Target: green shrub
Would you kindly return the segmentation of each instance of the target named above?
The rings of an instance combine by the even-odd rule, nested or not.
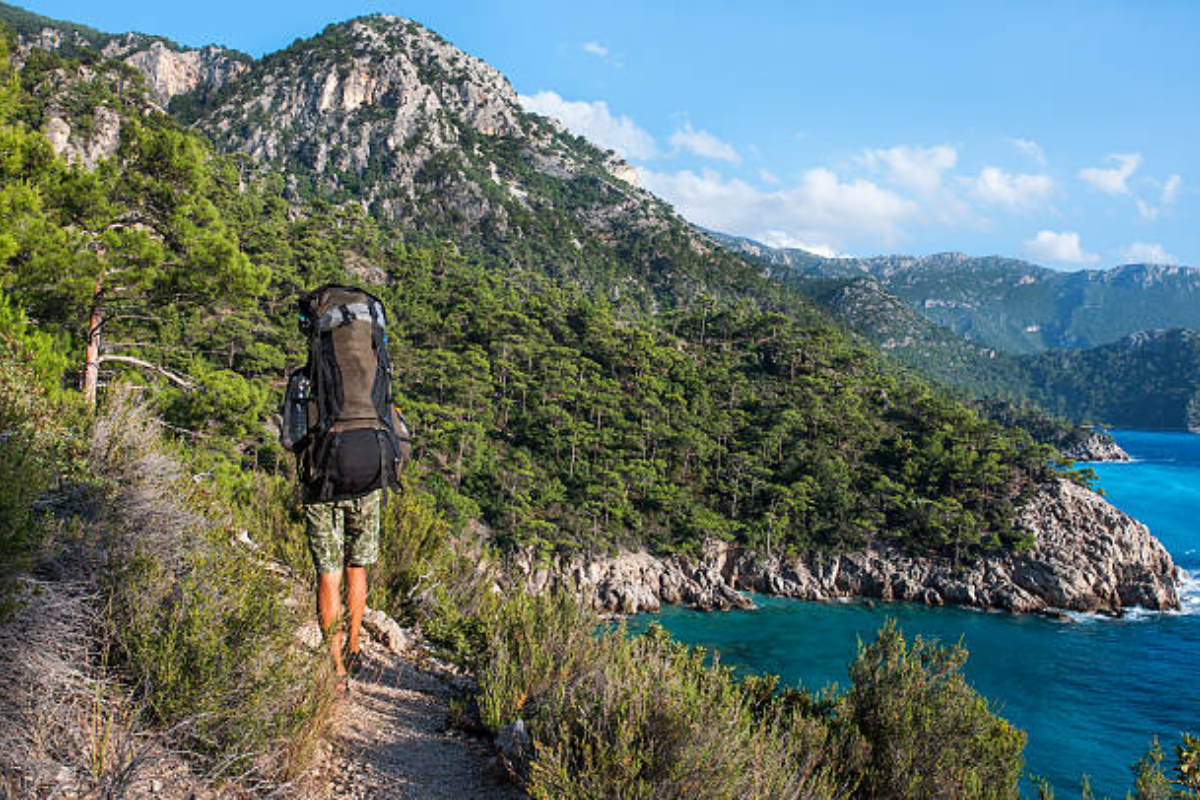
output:
[[[13,578],[28,566],[30,558],[42,539],[43,525],[34,503],[56,480],[59,474],[72,468],[79,440],[71,424],[80,421],[77,412],[64,397],[57,400],[50,396],[37,368],[39,362],[26,346],[27,342],[0,331],[0,623],[12,610]]]
[[[1200,797],[1200,737],[1185,733],[1174,749],[1175,764],[1170,774],[1163,768],[1166,754],[1156,737],[1152,742],[1149,750],[1133,767],[1135,782],[1132,800],[1194,800]]]
[[[406,475],[399,489],[391,495],[381,522],[380,555],[370,583],[369,603],[410,624],[419,624],[426,638],[442,656],[473,670],[480,669],[487,649],[488,633],[500,602],[496,555],[478,531],[470,527],[455,536],[437,510],[435,498],[416,487],[414,475]]]
[[[375,566],[369,600],[371,605],[386,609],[395,616],[410,620],[415,619],[420,606],[429,602],[429,592],[442,584],[454,567],[455,555],[449,528],[436,511],[431,497],[415,488],[406,476],[399,488],[388,495],[388,503],[381,520],[379,563]]]
[[[632,640],[621,630],[594,638],[594,660],[572,680],[557,684],[536,701],[539,710],[533,722],[535,753],[529,768],[528,790],[536,798],[760,798],[849,796],[833,779],[827,752],[828,730],[820,721],[784,712],[774,704],[757,708],[726,667],[705,665],[705,652],[672,642],[666,633],[657,627]]]
[[[214,546],[193,552],[182,569],[170,571],[146,552],[112,577],[109,589],[114,600],[111,624],[129,677],[144,688],[143,703],[155,722],[182,733],[192,749],[211,757],[221,773],[245,770],[253,759],[282,741],[299,736],[321,713],[324,699],[318,683],[326,668],[323,659],[305,657],[293,637],[303,618],[282,605],[285,589],[249,557],[226,547]]]
[[[480,692],[479,706],[483,723],[494,731],[520,716],[527,700],[545,696],[548,692],[573,680],[602,654],[602,644],[593,636],[598,622],[593,613],[584,609],[577,600],[567,595],[558,593],[533,596],[519,590],[499,605],[488,621],[486,635],[486,659],[479,672]]]
[[[775,678],[739,683],[727,667],[706,665],[704,651],[679,645],[658,625],[642,636],[630,639],[623,626],[601,630],[594,614],[564,593],[532,596],[518,590],[499,603],[487,621],[486,651],[478,668],[480,716],[492,731],[521,718],[529,722],[535,749],[528,764],[518,765],[531,796],[542,798],[580,797],[665,798],[841,797],[849,794],[836,782],[829,755],[838,745],[824,721],[799,711],[800,705],[775,692]]]
[[[300,504],[300,491],[294,479],[260,472],[245,472],[237,470],[239,480],[234,483],[216,480],[216,494],[209,503],[215,513],[224,513],[231,516],[231,525],[245,531],[249,539],[269,557],[287,566],[297,576],[308,577],[313,569],[305,535],[305,526]]]
[[[1025,735],[1000,718],[964,680],[960,671],[967,654],[961,647],[936,647],[917,638],[910,646],[891,622],[861,650],[851,668],[852,687],[840,697],[833,688],[816,695],[799,688],[782,688],[774,675],[740,680],[703,651],[676,643],[657,625],[631,639],[623,628],[601,629],[595,616],[566,595],[530,596],[518,590],[500,600],[485,621],[485,645],[477,666],[480,718],[493,732],[519,718],[527,721],[533,740],[532,758],[517,767],[533,797],[712,798],[837,797],[886,798],[1017,798]]]
[[[837,713],[860,734],[867,746],[868,759],[862,775],[861,792],[866,797],[885,799],[940,797],[971,798],[1019,798],[1017,786],[1023,765],[1024,734],[993,713],[987,701],[968,685],[960,671],[968,653],[961,647],[936,647],[917,637],[910,647],[890,620],[872,643],[861,647],[850,669],[852,685]]]

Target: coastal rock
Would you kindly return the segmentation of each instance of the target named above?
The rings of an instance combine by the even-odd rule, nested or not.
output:
[[[680,604],[705,610],[722,610],[753,607],[753,603],[729,583],[723,571],[726,550],[723,544],[712,543],[701,558],[694,559],[680,555],[661,558],[642,551],[605,555],[573,554],[540,561],[533,551],[521,551],[511,562],[530,590],[536,592],[559,589],[571,592],[588,599],[598,612],[629,614],[643,612],[657,612],[663,603]]]
[[[681,604],[707,610],[751,607],[752,603],[741,590],[808,600],[856,597],[987,608],[1019,613],[1050,613],[1058,609],[1118,615],[1130,605],[1155,610],[1177,609],[1179,572],[1168,553],[1147,528],[1084,487],[1062,479],[1046,484],[1021,510],[1017,523],[1035,535],[1037,545],[1026,553],[1000,552],[957,563],[947,558],[914,556],[881,542],[854,553],[836,554],[812,551],[788,558],[754,552],[720,541],[710,541],[698,559],[677,555],[660,558],[641,552],[586,557],[581,554],[538,563],[529,552],[517,555],[514,564],[532,591],[560,587],[589,599],[598,611],[627,614],[659,610],[661,603]]]
[[[1077,461],[1112,462],[1122,462],[1131,460],[1128,454],[1111,436],[1098,432],[1093,432],[1086,440],[1064,450],[1063,455],[1067,458]]]
[[[1010,557],[1013,582],[1034,593],[1037,588],[1046,588],[1042,595],[1051,606],[1066,609],[1118,613],[1123,607],[1136,605],[1155,610],[1179,608],[1178,569],[1161,543],[1151,535],[1146,526],[1126,515],[1094,493],[1070,481],[1058,480],[1039,493],[1021,511],[1018,522],[1036,535],[1037,544],[1031,553]]]

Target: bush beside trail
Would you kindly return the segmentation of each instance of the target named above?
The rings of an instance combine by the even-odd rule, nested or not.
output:
[[[160,774],[164,758],[182,758],[189,781],[275,788],[287,783],[307,760],[329,703],[326,661],[298,644],[294,632],[309,614],[308,604],[289,600],[297,589],[268,568],[257,555],[229,544],[230,527],[211,517],[211,504],[161,436],[159,423],[133,392],[113,391],[104,413],[95,420],[84,462],[53,486],[31,485],[28,490],[44,489],[36,504],[41,537],[26,553],[29,569],[12,580],[15,602],[0,632],[4,720],[0,764],[7,787],[19,795],[38,796],[50,785],[117,796],[150,774]],[[6,514],[20,507],[6,498]]]

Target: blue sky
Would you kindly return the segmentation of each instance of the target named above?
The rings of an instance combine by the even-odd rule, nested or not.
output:
[[[259,56],[317,32],[330,22],[376,11],[413,18],[506,73],[529,107],[558,117],[575,130],[624,154],[639,170],[642,182],[696,223],[778,244],[844,254],[961,252],[1022,257],[1056,268],[1104,267],[1135,260],[1200,266],[1200,27],[1200,2],[1053,2],[940,3],[665,0],[587,4],[542,1],[449,2],[442,0],[317,3],[308,0],[177,4],[87,0],[35,0],[22,5],[36,12],[116,32],[133,29],[166,35],[186,45],[221,43]]]

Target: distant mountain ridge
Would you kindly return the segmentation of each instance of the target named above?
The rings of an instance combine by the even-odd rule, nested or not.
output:
[[[1132,265],[1073,273],[1057,273],[1021,261],[995,258],[974,259],[957,253],[920,258],[897,256],[868,259],[829,259],[801,250],[771,248],[758,242],[709,231],[713,239],[765,265],[772,277],[793,285],[843,323],[875,343],[880,349],[929,378],[964,389],[976,396],[1033,400],[1044,409],[1074,420],[1135,428],[1159,428],[1200,432],[1200,334],[1181,326],[1138,330],[1103,344],[1014,353],[953,330],[939,320],[951,309],[974,311],[982,320],[971,332],[990,331],[995,339],[1004,339],[1009,317],[985,315],[986,302],[969,303],[964,300],[972,294],[1004,297],[1010,287],[1059,287],[1058,307],[1073,316],[1077,323],[1085,314],[1103,322],[1101,311],[1114,316],[1121,305],[1150,309],[1150,322],[1183,317],[1200,326],[1200,270],[1174,266]],[[1174,291],[1179,294],[1171,309],[1155,311],[1156,302]],[[921,295],[932,283],[941,286],[939,297]],[[904,290],[922,302],[901,300]],[[1006,302],[1017,303],[1015,291],[1007,295]]]
[[[1200,329],[1200,269],[1174,265],[1130,264],[1104,270],[1056,271],[1019,260],[995,256],[971,257],[956,252],[920,257],[895,255],[866,258],[826,258],[802,250],[774,248],[742,237],[712,234],[722,244],[771,266],[773,275],[783,280],[869,276],[928,320],[987,347],[1018,354],[1053,349],[1085,348],[1111,343],[1140,331],[1175,328]]]

